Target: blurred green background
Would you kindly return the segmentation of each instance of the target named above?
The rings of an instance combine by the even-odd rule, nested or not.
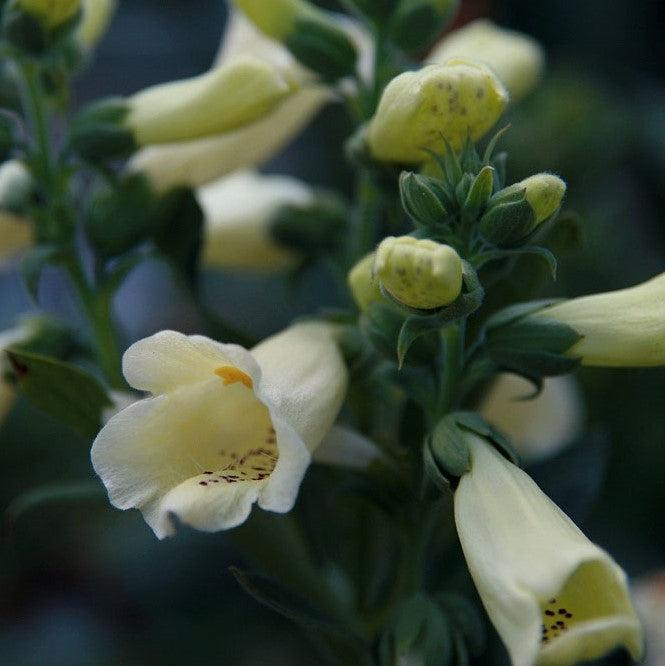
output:
[[[320,664],[301,632],[244,596],[226,569],[239,558],[224,535],[187,534],[159,544],[136,512],[119,513],[99,498],[38,507],[14,521],[5,518],[0,535],[0,664],[11,666],[66,666],[118,664]],[[575,295],[637,283],[664,269],[665,119],[664,43],[658,2],[626,0],[464,0],[459,22],[486,15],[504,25],[529,32],[545,45],[549,56],[548,74],[540,90],[513,112],[506,146],[511,153],[510,172],[515,179],[542,169],[557,172],[569,182],[568,208],[580,214],[581,242],[563,255],[558,284],[545,286],[552,294]],[[534,470],[534,474],[591,537],[609,550],[634,578],[665,565],[665,370],[588,370],[579,374],[587,390],[591,437],[560,459]],[[222,0],[121,0],[119,12],[90,69],[77,82],[76,100],[82,102],[101,95],[129,93],[156,82],[196,74],[209,66],[217,48],[225,16]],[[87,443],[21,401],[0,430],[0,509],[4,510],[16,496],[38,484],[91,478]],[[262,335],[280,328],[296,314],[341,298],[326,286],[327,274],[314,271],[301,286],[280,278],[228,275],[207,275],[205,289],[210,306],[246,329]],[[195,313],[158,264],[137,269],[121,292],[117,309],[128,342],[168,326],[190,333],[201,329]],[[347,127],[340,107],[327,109],[302,137],[265,169],[297,174],[313,183],[348,188],[350,183],[340,147]],[[56,272],[47,271],[40,294],[46,310],[78,322],[74,297]],[[0,325],[9,325],[18,314],[32,308],[19,279],[9,271],[0,274]],[[499,651],[480,663],[503,663]]]

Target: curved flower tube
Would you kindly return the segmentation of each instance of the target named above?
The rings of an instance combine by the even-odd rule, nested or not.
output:
[[[506,646],[514,666],[573,666],[579,662],[598,658],[617,647],[625,646],[636,660],[642,653],[642,630],[630,598],[625,574],[607,553],[589,541],[567,516],[542,492],[529,476],[504,458],[479,436],[469,435],[467,441],[471,457],[471,470],[461,478],[454,497],[455,519],[460,540],[470,572],[489,616]]]
[[[311,456],[333,424],[344,399],[348,373],[335,340],[334,329],[324,324],[309,322],[295,325],[248,351],[236,345],[218,343],[201,336],[187,336],[167,330],[131,345],[123,359],[123,370],[129,384],[136,389],[150,392],[152,397],[138,401],[111,418],[97,436],[92,448],[92,464],[107,488],[112,505],[122,509],[137,508],[160,539],[174,532],[172,516],[196,529],[211,531],[233,528],[246,520],[254,503],[267,510],[287,513],[292,507]]]
[[[205,234],[203,256],[204,265],[215,268],[273,270],[285,269],[296,264],[298,260],[297,254],[280,245],[270,235],[270,224],[276,210],[283,205],[305,205],[313,201],[313,193],[307,184],[290,177],[274,175],[265,176],[249,171],[240,171],[198,190],[198,199],[205,216]]]
[[[544,459],[552,456],[572,442],[581,434],[584,416],[584,408],[580,391],[574,378],[570,376],[544,378],[541,392],[535,398],[526,399],[533,391],[533,384],[520,376],[504,372],[498,378],[481,404],[479,411],[484,418],[506,436],[517,451],[522,459],[529,462]]]

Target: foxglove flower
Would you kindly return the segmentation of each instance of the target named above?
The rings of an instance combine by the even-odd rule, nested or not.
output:
[[[529,476],[504,458],[484,440],[475,435],[469,435],[467,441],[471,457],[471,469],[460,480],[454,496],[455,519],[462,548],[472,577],[489,616],[506,646],[514,666],[573,666],[579,662],[598,658],[617,647],[625,646],[636,660],[642,654],[642,630],[630,598],[625,574],[607,553],[589,541],[567,516],[542,492]]]
[[[159,539],[174,532],[172,516],[195,528],[211,532],[240,525],[247,518],[255,501],[263,509],[284,513],[292,508],[302,479],[314,452],[330,429],[344,399],[348,374],[330,326],[312,322],[294,325],[249,351],[236,345],[218,343],[206,338],[165,331],[133,344],[124,355],[123,370],[128,383],[137,390],[150,392],[153,396],[137,402],[110,418],[92,445],[92,464],[107,488],[112,505],[122,509],[139,508]]]

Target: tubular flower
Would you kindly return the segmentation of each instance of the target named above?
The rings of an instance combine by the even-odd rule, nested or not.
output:
[[[367,139],[372,154],[377,160],[411,163],[422,163],[428,158],[426,151],[440,145],[443,136],[455,150],[459,150],[467,138],[477,141],[493,127],[507,106],[509,96],[503,85],[487,66],[471,60],[455,58],[443,64],[429,65],[415,72],[406,72],[393,79],[384,90],[376,112],[368,126]]]
[[[461,478],[455,494],[455,518],[459,536],[469,569],[487,612],[507,648],[514,666],[572,666],[580,661],[593,660],[620,646],[626,647],[636,660],[642,654],[642,631],[629,596],[625,574],[607,553],[589,541],[567,516],[543,494],[531,478],[503,457],[479,437],[470,434],[467,440],[471,456],[471,470]]]
[[[279,69],[256,58],[242,57],[198,77],[154,86],[138,93],[128,100],[129,111],[126,121],[138,145],[159,144],[199,138],[229,131],[250,123],[266,115],[294,90],[293,84]]]
[[[581,358],[582,364],[593,366],[620,367],[652,366],[665,365],[665,272],[646,282],[630,288],[568,300],[536,312],[534,316],[553,319],[569,326],[584,337],[567,350],[566,356]]]
[[[547,378],[543,381],[542,391],[534,398],[526,399],[533,391],[533,385],[521,376],[503,372],[498,378],[481,405],[479,410],[482,416],[508,438],[524,461],[535,461],[554,455],[581,434],[584,412],[582,400],[577,384],[571,376]]]
[[[375,253],[371,252],[355,264],[347,276],[347,282],[354,300],[362,312],[366,311],[373,303],[384,302],[386,300],[381,291],[379,283],[374,274]]]
[[[374,270],[376,276],[385,290],[398,301],[410,307],[421,309],[433,309],[452,303],[461,293],[463,277],[463,267],[461,259],[453,248],[427,239],[419,240],[409,236],[389,237],[383,240],[376,251]]]
[[[116,10],[117,6],[117,0],[82,0],[82,14],[81,19],[75,34],[77,40],[84,50],[88,51],[94,48],[102,38],[106,32]]]
[[[428,59],[432,63],[442,63],[454,57],[471,58],[481,61],[491,67],[509,91],[513,102],[521,99],[534,89],[542,76],[545,65],[545,57],[542,47],[531,37],[515,31],[504,29],[485,19],[478,19],[447,35],[433,50]]]
[[[636,607],[645,627],[646,643],[646,657],[644,661],[644,666],[662,666],[665,656],[665,571],[660,571],[639,580],[634,588],[634,598]]]
[[[346,394],[347,372],[331,326],[309,322],[295,325],[248,351],[236,345],[218,343],[206,338],[165,331],[133,344],[124,355],[123,370],[129,384],[138,390],[151,392],[152,397],[138,401],[111,418],[97,436],[92,448],[92,465],[105,484],[112,504],[121,509],[138,508],[159,539],[173,533],[172,516],[196,529],[214,531],[235,527],[247,519],[254,501],[263,509],[279,512],[290,511],[312,454],[332,426]]]
[[[284,204],[301,205],[310,203],[313,198],[312,190],[301,181],[285,176],[264,176],[248,171],[241,171],[198,190],[198,198],[206,219],[203,264],[218,268],[250,268],[264,270],[276,270],[295,265],[299,259],[295,253],[278,244],[271,236],[270,224],[276,210]]]
[[[333,97],[329,89],[314,82],[313,74],[298,64],[288,51],[278,43],[262,35],[241,13],[232,9],[216,66],[223,67],[242,57],[250,56],[279,69],[289,80],[297,83],[299,87],[268,113],[253,122],[218,136],[152,147],[139,151],[130,162],[130,170],[145,172],[157,191],[162,191],[177,185],[201,186],[237,170],[261,164],[269,159],[303,130],[320,108]]]
[[[73,18],[79,10],[81,6],[81,0],[17,0],[16,4],[20,9],[33,16],[43,23],[49,29],[54,29],[65,23]]]

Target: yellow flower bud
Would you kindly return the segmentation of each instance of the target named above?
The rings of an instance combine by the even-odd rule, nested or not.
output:
[[[117,0],[82,0],[82,14],[80,22],[76,31],[76,38],[79,43],[86,51],[94,48],[104,35],[112,19],[117,7]]]
[[[138,93],[128,100],[130,110],[126,122],[139,145],[160,144],[204,137],[222,133],[249,124],[268,113],[294,90],[294,86],[279,69],[263,61],[249,57],[243,57],[200,76],[184,80],[154,86]]]
[[[558,210],[561,204],[567,188],[565,182],[557,176],[549,173],[540,173],[527,178],[504,189],[499,196],[525,190],[526,199],[534,211],[536,225],[546,220]]]
[[[501,28],[488,19],[478,19],[447,35],[434,49],[427,60],[432,63],[442,63],[454,57],[473,58],[490,66],[509,91],[513,101],[520,99],[533,90],[541,78],[545,64],[545,57],[542,47],[531,37],[518,32]]]
[[[79,10],[81,5],[81,0],[17,0],[17,6],[25,12],[33,16],[41,22],[49,29],[54,29],[72,19]]]
[[[470,60],[454,59],[444,64],[427,66],[418,71],[403,73],[391,81],[384,91],[375,115],[368,125],[367,139],[373,156],[379,160],[412,163],[424,162],[427,158],[425,150],[441,146],[442,136],[458,151],[468,137],[476,142],[493,127],[507,106],[509,96],[502,83],[485,65]]]
[[[355,265],[348,274],[347,281],[354,300],[361,311],[366,311],[373,303],[386,301],[380,289],[378,281],[374,274],[375,253],[373,252],[368,254],[359,261]]]
[[[245,14],[261,31],[277,40],[282,41],[294,30],[296,21],[299,19],[315,17],[318,12],[312,7],[301,0],[273,0],[269,2],[262,0],[233,0],[233,4]]]
[[[383,240],[377,249],[374,266],[375,273],[385,290],[400,302],[410,307],[421,309],[432,309],[442,307],[455,301],[461,292],[463,277],[463,267],[461,259],[453,248],[427,239],[418,239],[408,236],[397,237],[389,237]]]

